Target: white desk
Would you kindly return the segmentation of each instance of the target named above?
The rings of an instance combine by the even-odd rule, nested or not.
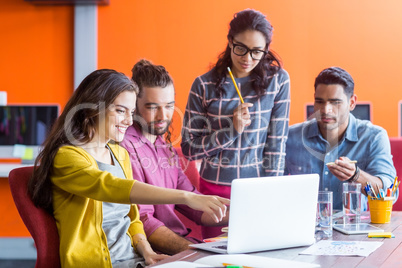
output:
[[[287,260],[291,260],[318,264],[322,267],[337,267],[341,268],[348,267],[376,267],[389,268],[401,267],[402,259],[402,211],[393,211],[390,224],[372,224],[383,229],[388,232],[392,232],[396,238],[381,238],[375,239],[367,237],[367,234],[357,235],[345,235],[334,230],[333,237],[327,240],[342,241],[380,241],[385,243],[383,245],[367,257],[355,256],[327,256],[305,255],[299,255],[299,253],[308,247],[300,247],[283,249],[266,251],[255,253],[249,253],[249,254]],[[210,252],[192,249],[189,249],[172,256],[150,267],[153,267],[165,263],[173,262],[179,260],[192,262],[202,257],[213,255]],[[363,213],[368,216],[368,211]],[[363,222],[371,221],[368,219]]]
[[[32,164],[9,164],[1,163],[0,166],[0,178],[8,178],[10,171],[16,168],[22,167],[33,166]]]
[[[33,166],[33,161],[26,161],[24,165],[24,160],[23,163],[10,163],[0,162],[0,178],[8,178],[9,174],[11,170],[16,168],[29,166]],[[0,145],[0,159],[3,158],[8,158],[13,157],[14,146],[10,146]],[[41,147],[39,146],[32,146],[30,145],[25,147],[33,150],[33,156],[35,157],[37,156],[39,152]]]

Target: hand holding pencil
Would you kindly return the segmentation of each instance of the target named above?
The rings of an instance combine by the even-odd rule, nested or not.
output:
[[[241,103],[234,111],[233,114],[233,121],[234,127],[238,133],[243,133],[244,129],[251,124],[251,117],[248,108],[253,106],[253,104],[251,103],[245,103],[243,99],[240,91],[236,83],[233,75],[229,67],[227,69],[236,89],[237,93],[239,96]]]
[[[356,165],[357,161],[355,160],[351,160],[347,157],[342,156],[334,162],[330,162],[326,164],[327,167],[330,172],[340,180],[343,181],[347,181],[353,177],[357,173],[358,169]]]
[[[242,104],[241,104],[234,110],[233,115],[233,121],[234,127],[238,133],[243,133],[244,129],[251,124],[251,117],[248,108],[253,106],[253,104],[251,103],[244,103]]]

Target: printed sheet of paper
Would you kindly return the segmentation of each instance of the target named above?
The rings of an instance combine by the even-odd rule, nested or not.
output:
[[[383,244],[383,242],[356,241],[341,241],[321,240],[300,253],[298,254],[315,255],[326,255],[349,256],[362,256],[366,257],[368,256]]]
[[[198,263],[193,262],[181,261],[176,261],[174,262],[158,265],[156,266],[159,268],[190,268],[207,267],[211,267],[210,265],[206,265]]]

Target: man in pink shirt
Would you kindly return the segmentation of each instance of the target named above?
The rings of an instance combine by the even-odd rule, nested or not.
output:
[[[170,141],[171,134],[169,130],[175,106],[175,92],[172,78],[163,66],[157,66],[146,60],[139,60],[132,69],[132,78],[138,85],[140,90],[137,98],[136,111],[134,118],[134,124],[127,129],[124,140],[119,144],[128,150],[132,165],[134,179],[157,186],[168,188],[184,190],[199,193],[186,176],[181,169],[177,154]],[[174,210],[176,209],[188,218],[199,224],[209,226],[217,224],[207,215],[183,205],[161,204],[163,205],[138,205],[142,222],[149,241],[154,249],[167,254],[175,254],[188,248],[189,244],[200,242],[193,238],[186,237],[189,233],[186,227],[177,216]],[[218,225],[227,224],[227,218]]]

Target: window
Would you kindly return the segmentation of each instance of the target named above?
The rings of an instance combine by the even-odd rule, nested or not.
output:
[[[356,118],[364,120],[368,120],[371,121],[372,119],[372,114],[371,103],[367,102],[359,102],[358,104],[357,102],[355,109],[351,112]],[[313,104],[306,104],[306,112],[305,116],[306,120],[313,114],[314,110]],[[399,104],[402,105],[402,103]]]
[[[0,146],[20,144],[25,145],[41,145],[44,141],[52,125],[58,116],[59,112],[59,105],[38,105],[34,106],[26,105],[9,105],[7,106],[0,106]]]

